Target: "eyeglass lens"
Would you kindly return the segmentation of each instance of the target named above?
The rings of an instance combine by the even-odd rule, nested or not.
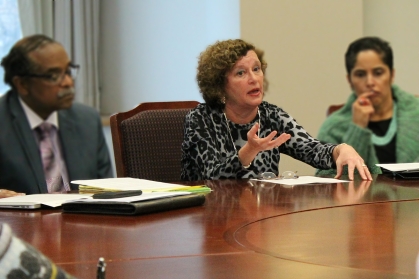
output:
[[[298,174],[297,176],[296,172],[289,171],[285,171],[278,177],[272,172],[268,172],[260,173],[258,176],[259,179],[263,179],[267,180],[272,179],[294,179],[298,178]]]
[[[285,179],[289,179],[298,178],[298,176],[296,175],[297,174],[291,171],[286,171],[282,173],[280,177],[281,178]]]
[[[79,68],[78,67],[70,66],[65,72],[65,74],[69,75],[72,79],[75,79],[77,76]]]
[[[66,75],[67,75],[72,79],[74,80],[77,76],[79,68],[78,66],[69,66],[66,70],[66,71],[61,74],[61,75],[57,77],[55,81],[52,82],[55,84],[61,84],[63,81]]]
[[[274,179],[278,177],[272,172],[265,172],[260,174],[259,173],[259,177],[262,179]]]

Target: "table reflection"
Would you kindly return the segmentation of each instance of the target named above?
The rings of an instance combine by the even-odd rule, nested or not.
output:
[[[355,206],[352,211],[353,216],[350,229],[349,248],[350,266],[360,268],[366,268],[376,270],[394,270],[396,265],[395,260],[396,251],[395,250],[395,209],[399,205],[389,202],[377,203],[371,205],[365,205]]]
[[[372,181],[362,181],[360,182],[358,187],[355,187],[355,182],[353,181],[348,182],[350,183],[345,183],[345,185],[342,183],[337,183],[337,184],[334,197],[338,204],[342,205],[359,203],[362,199],[363,200],[366,193],[371,185]]]
[[[98,215],[61,213],[60,209],[27,211],[9,210],[0,211],[0,220],[9,224],[18,237],[29,242],[61,266],[70,267],[72,272],[80,277],[87,274],[92,275],[98,258],[102,256],[109,261],[109,274],[118,274],[118,270],[124,272],[123,267],[129,267],[131,274],[139,274],[146,269],[163,264],[172,271],[179,267],[179,262],[195,259],[195,264],[183,266],[206,278],[214,277],[214,267],[220,270],[229,269],[231,264],[225,263],[226,259],[245,269],[249,266],[249,262],[270,263],[264,274],[281,274],[285,265],[293,278],[300,278],[295,271],[294,265],[306,270],[304,262],[333,274],[338,270],[340,275],[356,270],[362,275],[366,269],[380,275],[383,269],[390,274],[410,274],[418,250],[418,242],[412,241],[419,234],[419,192],[412,181],[400,182],[381,176],[371,181],[356,180],[346,183],[332,183],[288,186],[254,180],[227,180],[191,182],[190,186],[206,184],[213,190],[207,194],[205,204],[201,206],[137,216]],[[331,278],[361,278],[362,276],[336,276]],[[157,272],[153,278],[168,278]],[[283,258],[281,265],[280,271],[276,261]],[[240,277],[236,271],[232,270],[232,277]]]

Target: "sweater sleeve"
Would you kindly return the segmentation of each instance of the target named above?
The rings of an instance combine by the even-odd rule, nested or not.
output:
[[[316,168],[327,169],[331,168],[334,164],[332,156],[332,152],[336,144],[324,143],[320,142],[318,139],[314,138],[300,125],[297,122],[294,118],[283,110],[272,106],[272,110],[276,109],[275,116],[278,119],[271,119],[274,126],[272,130],[276,130],[279,134],[286,133],[291,135],[291,139],[287,141],[284,145],[281,145],[280,152],[286,154],[296,159],[306,163]]]
[[[374,146],[371,141],[372,133],[369,129],[360,127],[352,122],[351,119],[345,119],[340,115],[331,115],[324,123],[320,129],[318,137],[320,141],[334,143],[336,144],[345,143],[352,146],[364,160],[365,164],[369,167],[371,173],[381,173],[381,169],[374,164],[378,164],[378,159],[376,155]],[[316,174],[335,174],[337,170],[329,171],[325,171],[317,170]],[[344,173],[346,175],[346,167]]]

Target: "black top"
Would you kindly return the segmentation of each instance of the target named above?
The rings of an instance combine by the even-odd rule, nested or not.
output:
[[[390,142],[386,145],[382,146],[374,145],[376,154],[380,163],[396,163],[396,135],[398,134],[395,134]],[[392,118],[386,120],[374,122],[369,122],[368,127],[375,135],[380,136],[384,136],[389,128],[390,124]]]

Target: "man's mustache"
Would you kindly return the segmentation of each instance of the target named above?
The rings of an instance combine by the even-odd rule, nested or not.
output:
[[[65,89],[59,92],[57,95],[59,99],[63,98],[69,95],[75,95],[75,91],[74,88],[67,88],[69,89]]]

